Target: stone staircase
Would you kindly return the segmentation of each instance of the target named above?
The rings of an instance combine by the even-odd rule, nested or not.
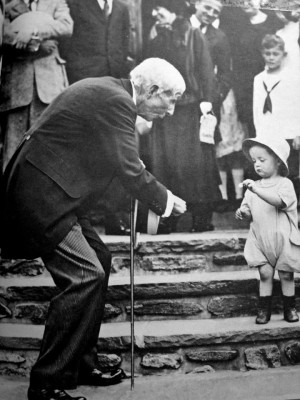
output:
[[[197,234],[183,233],[153,236],[141,235],[136,253],[135,274],[135,373],[143,375],[209,372],[216,370],[237,370],[260,369],[300,363],[300,323],[289,324],[283,320],[279,280],[275,281],[272,319],[269,324],[260,326],[254,323],[258,292],[258,272],[248,269],[243,256],[243,250],[247,230],[224,230]],[[1,278],[0,295],[0,373],[28,376],[30,368],[37,356],[50,299],[57,291],[50,276],[40,261],[7,263],[3,259],[0,269]],[[114,255],[104,320],[98,343],[100,363],[105,370],[119,365],[130,372],[130,293],[129,270],[129,237],[102,236]],[[300,311],[300,274],[296,278],[297,307]]]

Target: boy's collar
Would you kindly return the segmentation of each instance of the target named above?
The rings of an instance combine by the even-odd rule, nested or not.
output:
[[[132,87],[132,98],[135,105],[136,105],[137,101],[137,97],[136,90],[135,88],[132,80],[130,80]]]

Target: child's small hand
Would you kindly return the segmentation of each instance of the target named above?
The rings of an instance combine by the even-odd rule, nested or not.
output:
[[[243,214],[241,209],[239,209],[241,208],[237,209],[235,214],[235,218],[239,220],[243,220]]]
[[[255,193],[255,189],[256,185],[255,181],[254,181],[250,179],[247,179],[242,182],[242,185],[251,191]]]
[[[245,219],[249,221],[251,221],[252,216],[250,211],[247,206],[243,205],[238,209],[237,210],[235,214],[235,218],[240,220],[244,220]]]

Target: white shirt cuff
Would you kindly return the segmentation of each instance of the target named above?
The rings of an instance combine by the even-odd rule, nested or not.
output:
[[[169,217],[171,214],[174,206],[175,198],[171,191],[167,190],[168,197],[167,200],[167,205],[164,214],[163,213],[162,217]]]

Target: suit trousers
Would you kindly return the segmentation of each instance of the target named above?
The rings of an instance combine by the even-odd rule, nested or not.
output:
[[[50,387],[60,389],[71,389],[76,388],[80,371],[88,372],[97,367],[97,342],[104,311],[105,301],[111,264],[111,254],[92,227],[86,218],[78,221],[67,235],[57,247],[51,255],[43,258],[43,262],[50,273],[59,291],[51,300],[44,334],[38,359],[32,369],[30,379],[30,386],[34,388],[41,388]]]

